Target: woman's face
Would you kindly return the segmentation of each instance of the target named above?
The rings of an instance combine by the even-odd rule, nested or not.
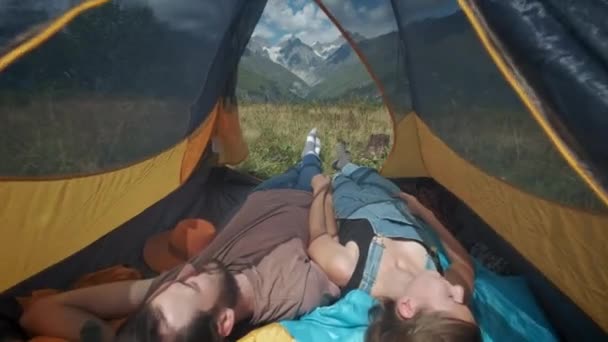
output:
[[[404,295],[397,300],[397,307],[398,315],[404,319],[408,319],[412,317],[421,310],[428,311],[442,312],[454,318],[469,322],[474,323],[474,318],[470,310],[464,303],[464,289],[458,285],[453,285],[435,271],[425,271],[420,273],[407,285]]]

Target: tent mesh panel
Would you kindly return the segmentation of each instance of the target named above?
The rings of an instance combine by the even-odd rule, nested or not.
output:
[[[552,144],[502,76],[481,44],[471,26],[455,1],[443,1],[444,7],[422,5],[416,1],[395,1],[401,35],[407,50],[408,74],[410,78],[415,110],[439,137],[461,156],[488,173],[535,195],[567,205],[603,212],[607,209],[569,166]]]
[[[232,93],[227,84],[234,76],[238,59],[263,8],[264,2],[239,0],[221,1],[178,0],[170,3],[133,0],[121,0],[110,2],[82,13],[45,43],[19,59],[0,72],[0,176],[60,176],[96,173],[126,166],[153,156],[173,146],[200,125],[220,96]],[[6,29],[13,22],[0,20],[0,32],[14,32]],[[28,1],[23,3],[22,12],[39,7]]]
[[[381,85],[384,96],[398,121],[411,111],[411,104],[409,86],[405,70],[405,54],[404,47],[399,38],[397,25],[390,1],[386,0],[370,1],[332,1],[324,0],[319,1],[348,33],[355,42],[357,48],[361,53],[371,72]],[[349,69],[342,68],[335,74],[327,76],[339,79],[341,75],[348,74],[349,79],[358,81],[351,84],[343,84],[342,86],[348,88],[348,93],[354,96],[368,94],[370,89],[376,90],[376,99],[381,96],[377,86],[353,50],[347,45],[336,51],[329,59],[329,63],[348,63]],[[324,89],[318,93],[331,95],[333,89]]]

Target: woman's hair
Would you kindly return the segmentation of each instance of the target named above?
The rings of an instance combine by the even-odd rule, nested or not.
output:
[[[380,304],[370,309],[371,323],[366,333],[366,342],[435,342],[467,342],[472,341],[476,342],[481,341],[481,334],[478,326],[472,323],[444,315],[440,312],[420,312],[410,319],[406,320],[401,319],[397,314],[395,301],[387,300]]]

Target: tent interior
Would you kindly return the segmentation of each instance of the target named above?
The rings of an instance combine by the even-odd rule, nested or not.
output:
[[[30,295],[33,290],[48,288],[65,290],[82,275],[116,265],[128,265],[148,276],[155,275],[144,263],[141,252],[147,237],[172,228],[183,218],[204,217],[221,230],[260,179],[238,172],[232,166],[247,158],[248,148],[243,139],[235,93],[240,60],[265,7],[266,0],[173,1],[171,7],[164,2],[133,0],[72,0],[44,6],[27,1],[0,2],[0,199],[0,317],[14,322],[22,311],[15,298]],[[574,6],[547,0],[513,1],[315,0],[340,31],[374,81],[393,122],[393,146],[380,172],[430,206],[472,254],[481,256],[486,264],[499,260],[501,274],[523,276],[561,340],[604,340],[608,326],[608,274],[601,261],[608,259],[608,139],[608,29],[604,20],[608,5],[582,1]],[[376,9],[388,20],[386,31],[368,40],[356,40],[351,34],[367,23],[351,18],[348,9]],[[75,146],[68,154],[62,151],[64,145]],[[376,49],[378,40],[391,49]]]

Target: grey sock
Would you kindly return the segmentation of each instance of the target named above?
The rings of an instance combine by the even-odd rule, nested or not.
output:
[[[301,155],[302,159],[305,155],[310,154],[315,154],[318,158],[319,156],[321,147],[321,143],[320,140],[317,135],[317,128],[313,128],[308,134]]]
[[[338,171],[340,170],[347,164],[351,161],[351,156],[350,152],[346,149],[346,146],[344,142],[340,141],[339,140],[335,147],[336,156],[336,160],[332,163],[332,167],[336,170]]]

